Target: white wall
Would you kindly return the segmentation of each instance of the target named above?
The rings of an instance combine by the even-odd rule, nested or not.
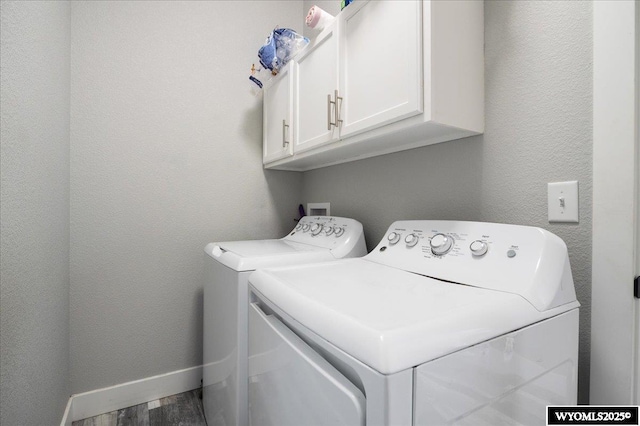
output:
[[[202,343],[202,255],[207,241],[279,237],[293,226],[300,200],[301,175],[262,170],[262,102],[249,94],[248,76],[252,61],[269,32],[277,25],[300,29],[301,2],[223,1],[195,2],[75,2],[72,7],[71,108],[71,320],[72,392],[77,393],[201,364]]]
[[[0,84],[1,119],[0,142],[0,217],[0,405],[0,425],[54,424],[60,421],[69,397],[69,319],[68,315],[69,281],[69,101],[70,7],[69,2],[1,1],[0,6],[1,25]]]
[[[544,227],[560,236],[567,243],[581,309],[579,399],[588,402],[589,367],[591,268],[592,120],[592,6],[589,2],[485,1],[485,48],[486,130],[484,135],[303,173],[305,202],[331,202],[332,215],[357,217],[364,224],[370,249],[378,242],[391,222],[400,219],[454,219],[512,223]],[[547,182],[578,180],[580,185],[580,224],[552,225],[547,222]]]

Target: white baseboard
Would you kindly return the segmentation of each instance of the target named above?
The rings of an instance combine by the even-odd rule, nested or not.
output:
[[[198,366],[138,380],[124,383],[109,387],[73,395],[70,399],[60,426],[70,426],[72,421],[79,420],[121,409],[201,387],[202,371],[202,366]]]

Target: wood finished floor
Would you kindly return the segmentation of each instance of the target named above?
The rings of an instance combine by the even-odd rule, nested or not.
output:
[[[206,426],[202,402],[202,389],[198,389],[170,396],[164,398],[89,418],[73,422],[71,426],[168,426],[172,425],[189,426]]]

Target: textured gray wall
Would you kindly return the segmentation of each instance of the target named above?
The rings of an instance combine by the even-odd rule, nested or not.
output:
[[[69,281],[69,107],[70,7],[68,2],[2,1],[0,5],[1,24],[0,85],[1,119],[0,142],[0,242],[0,425],[50,425],[60,422],[69,396],[69,319],[68,315]]]
[[[262,101],[249,93],[249,71],[258,49],[275,25],[300,29],[301,2],[221,1],[197,2],[74,2],[72,7],[71,174],[71,324],[72,392],[77,393],[202,364],[202,255],[207,241],[279,237],[293,226],[300,198],[301,182],[300,174],[262,170]]]
[[[357,218],[363,222],[370,249],[380,240],[390,223],[399,219],[453,219],[511,223],[543,227],[560,236],[567,243],[578,296],[581,305],[579,384],[579,401],[588,402],[591,265],[592,125],[592,7],[589,2],[485,1],[485,42],[486,130],[484,135],[303,173],[305,202],[331,202],[332,214]],[[578,180],[580,187],[580,224],[549,224],[547,220],[547,182]]]

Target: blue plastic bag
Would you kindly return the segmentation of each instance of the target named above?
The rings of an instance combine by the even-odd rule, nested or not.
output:
[[[265,43],[258,51],[258,57],[262,66],[266,69],[270,69],[274,76],[279,72],[279,70],[287,64],[291,58],[309,44],[309,39],[298,34],[293,30],[285,28],[275,28],[268,37]]]

